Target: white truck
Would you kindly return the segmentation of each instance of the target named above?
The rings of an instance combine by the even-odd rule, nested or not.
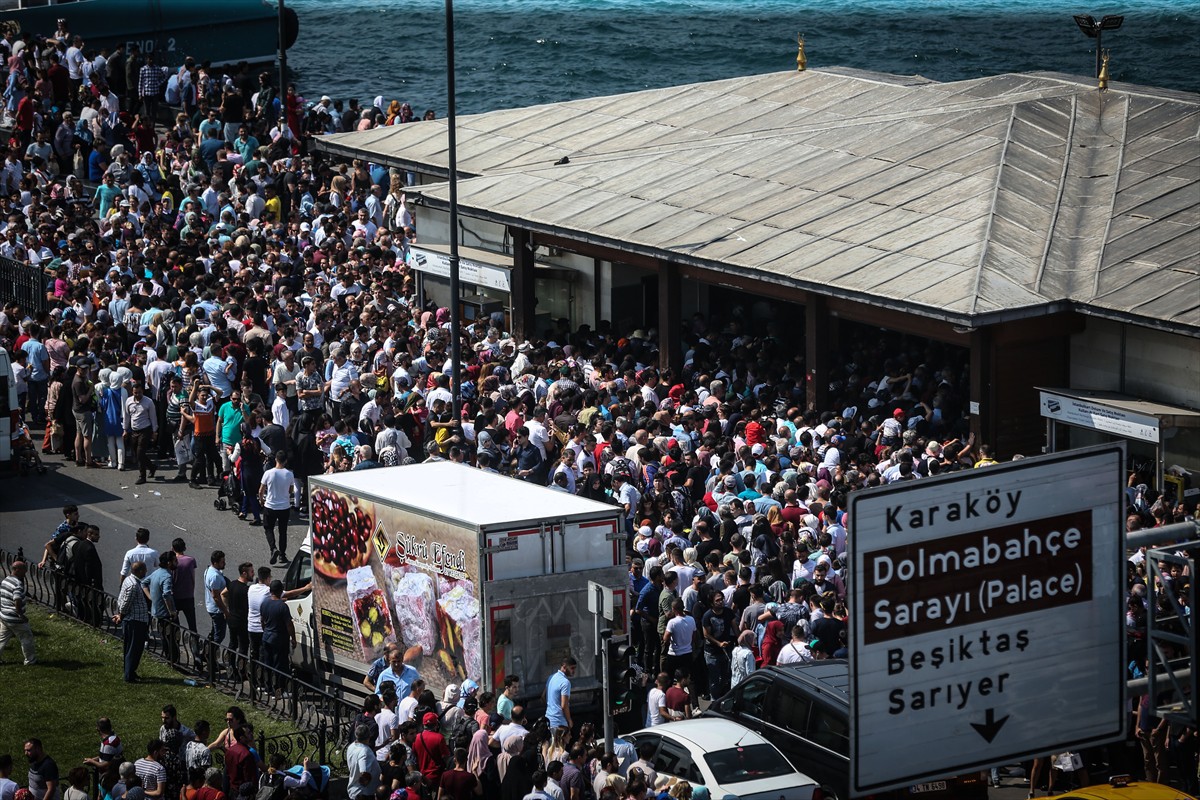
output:
[[[290,603],[300,640],[297,659],[328,683],[363,692],[362,678],[388,642],[396,642],[439,698],[445,686],[471,678],[484,689],[495,689],[509,673],[520,676],[523,694],[534,696],[567,654],[579,661],[572,692],[575,700],[598,699],[601,677],[595,673],[594,615],[587,609],[589,580],[613,590],[614,623],[605,623],[619,638],[630,598],[619,508],[455,463],[437,462],[312,477],[309,482],[309,531],[288,572],[286,586],[297,589],[311,580],[311,591]]]

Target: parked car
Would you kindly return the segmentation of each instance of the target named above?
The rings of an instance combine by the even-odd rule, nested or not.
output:
[[[755,672],[708,708],[704,716],[729,719],[754,730],[772,741],[796,769],[810,775],[827,790],[827,797],[849,798],[849,673],[847,660],[833,659],[799,664],[770,667]],[[919,795],[923,798],[953,798],[957,800],[988,800],[988,781],[985,773],[970,773],[956,777],[920,784],[901,791],[879,794],[874,797],[900,798]]]
[[[656,748],[650,761],[657,772],[706,787],[711,798],[718,798],[731,795],[743,800],[823,800],[827,796],[813,779],[797,771],[774,745],[755,732],[733,722],[717,718],[698,718],[647,728],[625,736],[639,750],[648,742]]]
[[[1094,785],[1055,796],[1047,800],[1194,800],[1188,793],[1157,783],[1132,780],[1129,775],[1118,775],[1111,778],[1107,784]]]

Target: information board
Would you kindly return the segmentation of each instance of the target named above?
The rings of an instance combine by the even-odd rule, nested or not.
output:
[[[850,497],[851,689],[851,783],[854,794],[871,793],[1059,751],[1123,739],[1123,600],[1124,571],[1123,478],[1124,446],[1120,443],[1038,457],[858,492]]]

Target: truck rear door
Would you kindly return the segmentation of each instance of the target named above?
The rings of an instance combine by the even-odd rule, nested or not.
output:
[[[594,617],[588,610],[588,581],[594,580],[608,586],[621,586],[626,574],[622,567],[610,567],[604,570],[523,578],[488,583],[485,607],[485,625],[490,634],[488,656],[490,673],[497,682],[509,673],[520,676],[526,694],[536,694],[548,676],[556,670],[565,656],[574,656],[578,662],[578,670],[572,683],[577,699],[599,689],[599,683],[594,668]],[[619,621],[624,615],[626,596],[623,590],[616,600],[616,615]]]

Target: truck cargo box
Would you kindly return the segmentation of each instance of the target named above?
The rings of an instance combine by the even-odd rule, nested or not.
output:
[[[411,662],[438,696],[446,685],[470,678],[492,689],[509,673],[519,674],[526,691],[534,695],[566,654],[580,662],[574,686],[580,696],[599,688],[594,669],[593,617],[586,608],[589,579],[615,590],[618,622],[625,618],[628,583],[619,508],[448,461],[318,476],[310,479],[310,531],[292,574],[308,572],[303,560],[311,559],[312,594],[293,604],[293,612],[307,628],[304,651],[326,675],[362,676],[390,641],[415,654]]]

